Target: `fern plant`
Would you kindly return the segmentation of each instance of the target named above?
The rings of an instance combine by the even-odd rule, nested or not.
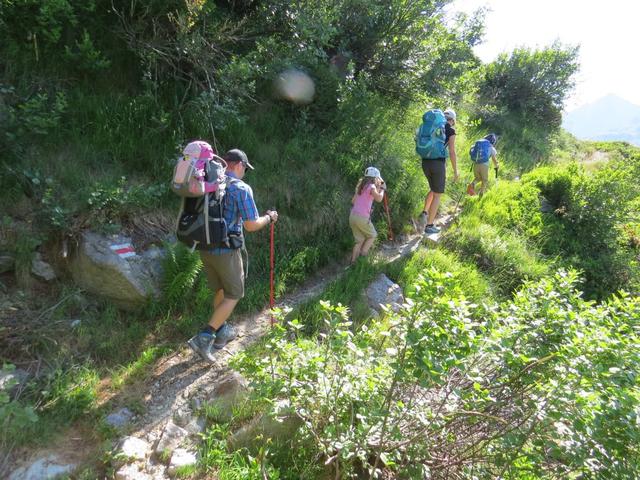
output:
[[[181,244],[167,245],[167,253],[164,263],[163,294],[163,303],[165,308],[169,310],[174,310],[182,308],[186,306],[188,301],[193,300],[195,296],[195,288],[197,279],[202,268],[202,263],[198,254],[189,250]]]

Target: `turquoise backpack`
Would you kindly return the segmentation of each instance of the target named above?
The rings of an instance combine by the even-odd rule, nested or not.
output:
[[[418,130],[416,137],[416,152],[422,159],[431,159],[446,158],[445,135],[445,129],[446,119],[443,112],[437,108],[424,113],[423,117],[423,121]]]

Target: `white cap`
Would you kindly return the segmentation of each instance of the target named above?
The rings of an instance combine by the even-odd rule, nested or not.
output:
[[[452,119],[455,121],[457,117],[455,111],[451,109],[448,109],[443,112],[446,119]]]
[[[374,167],[368,167],[365,171],[365,176],[367,177],[380,178],[382,181],[381,173],[380,175],[380,170]]]

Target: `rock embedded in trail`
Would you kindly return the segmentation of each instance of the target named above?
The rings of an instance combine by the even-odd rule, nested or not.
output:
[[[404,302],[404,298],[401,287],[397,284],[393,282],[384,274],[379,274],[371,284],[366,288],[365,293],[369,307],[377,313],[381,313],[384,305],[389,305],[392,311],[398,312]]]
[[[165,454],[165,452],[172,452],[189,436],[189,432],[176,424],[170,420],[166,425],[160,438],[154,450],[157,456],[161,456]]]
[[[173,477],[181,467],[187,467],[185,466],[195,465],[197,461],[197,457],[195,452],[181,448],[177,448],[173,453],[171,457],[167,471],[168,474]]]
[[[66,464],[59,459],[56,455],[50,455],[44,458],[41,458],[32,463],[27,467],[22,467],[17,469],[9,476],[9,480],[34,480],[53,479],[70,474],[76,468],[76,464]]]
[[[116,464],[122,465],[123,464],[138,460],[145,460],[149,454],[151,449],[149,444],[145,441],[136,437],[130,436],[123,438],[114,452],[114,457],[116,460]]]
[[[137,464],[131,464],[129,465],[124,465],[116,472],[115,477],[116,480],[151,480],[154,478],[148,474],[144,471],[144,467]]]
[[[116,428],[121,428],[129,424],[132,419],[134,415],[128,408],[123,408],[119,410],[110,414],[105,418],[105,422],[109,425]]]

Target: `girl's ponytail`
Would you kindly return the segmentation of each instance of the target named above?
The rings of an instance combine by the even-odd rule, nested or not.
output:
[[[356,194],[359,195],[361,194],[365,187],[375,182],[375,178],[374,177],[370,177],[364,176],[366,177],[361,178],[358,183],[356,187]]]

